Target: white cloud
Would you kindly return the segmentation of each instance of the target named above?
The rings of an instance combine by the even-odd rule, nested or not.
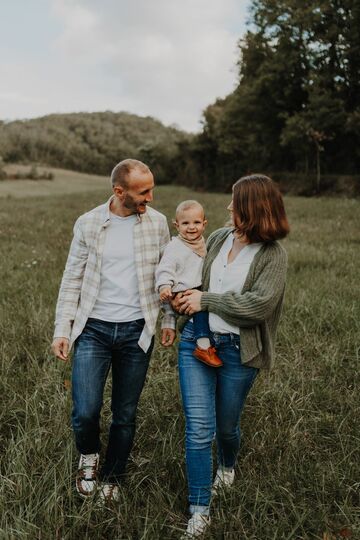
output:
[[[222,97],[232,91],[236,82],[237,42],[243,32],[248,1],[230,0],[151,0],[52,0],[52,12],[61,30],[49,46],[51,61],[48,65],[35,65],[34,69],[42,83],[27,89],[29,93],[52,108],[42,113],[76,110],[125,110],[138,114],[155,116],[167,124],[176,123],[181,127],[191,130],[198,129],[202,110],[218,97]],[[18,90],[9,84],[3,91],[13,93]]]
[[[237,50],[236,45],[240,35],[230,32],[234,20],[244,21],[246,3],[235,0],[184,0],[180,1],[164,0],[137,0],[125,2],[109,0],[101,3],[96,0],[54,0],[54,9],[65,25],[63,34],[57,44],[64,56],[71,55],[72,62],[81,64],[90,69],[94,60],[101,66],[110,86],[109,91],[112,103],[117,103],[117,109],[128,109],[136,113],[153,115],[168,123],[175,122],[188,129],[196,129],[203,109],[217,97],[226,95],[233,89],[236,79],[235,66]],[[109,108],[105,102],[103,108]]]

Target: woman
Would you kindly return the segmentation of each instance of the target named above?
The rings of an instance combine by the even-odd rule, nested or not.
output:
[[[270,369],[272,364],[276,331],[284,298],[287,258],[285,251],[278,241],[289,233],[289,227],[281,194],[271,179],[262,175],[252,175],[241,178],[234,184],[232,200],[228,208],[232,217],[232,226],[217,230],[209,238],[207,244],[208,250],[203,269],[203,291],[189,290],[176,302],[179,311],[190,316],[199,311],[208,311],[213,342],[223,363],[222,367],[215,369],[197,361],[193,354],[196,347],[191,319],[184,326],[179,347],[179,371],[180,385],[186,421],[186,458],[191,518],[188,523],[186,537],[196,537],[201,535],[210,523],[209,508],[212,489],[230,486],[234,480],[234,468],[240,444],[239,419],[247,396],[260,369]],[[212,443],[216,433],[218,468],[212,487]]]

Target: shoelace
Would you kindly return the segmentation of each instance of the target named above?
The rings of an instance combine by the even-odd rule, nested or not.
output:
[[[90,454],[88,455],[83,455],[82,458],[82,466],[85,467],[91,467],[96,466],[96,462],[97,460],[96,455]]]
[[[95,479],[96,473],[97,462],[97,458],[96,454],[89,454],[87,455],[82,455],[81,462],[81,466],[80,468],[84,470],[84,475],[86,475],[87,479]],[[88,477],[88,473],[90,473],[91,477],[90,478]]]
[[[100,496],[106,501],[114,501],[118,499],[119,495],[119,491],[117,486],[113,484],[106,484],[104,485],[103,485],[100,492]]]

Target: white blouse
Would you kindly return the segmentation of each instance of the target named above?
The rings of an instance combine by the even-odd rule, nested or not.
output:
[[[233,244],[234,239],[234,235],[230,234],[223,244],[217,256],[214,260],[211,267],[210,278],[209,292],[214,293],[223,293],[228,291],[241,292],[243,287],[250,267],[254,257],[261,247],[262,243],[254,243],[246,245],[242,249],[231,263],[228,263],[228,256]],[[216,314],[209,312],[209,323],[211,331],[221,333],[230,333],[239,334],[239,328],[229,324]]]

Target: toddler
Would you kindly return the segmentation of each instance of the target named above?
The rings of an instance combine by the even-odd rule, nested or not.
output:
[[[178,236],[173,238],[166,247],[163,255],[155,274],[156,288],[160,294],[160,301],[169,302],[174,294],[189,289],[200,288],[201,284],[203,261],[206,254],[206,247],[203,233],[207,222],[202,205],[194,200],[186,200],[177,206],[174,224],[178,232]],[[223,363],[217,356],[215,348],[210,345],[210,332],[208,320],[208,312],[201,311],[193,315],[194,334],[197,346],[193,354],[199,360],[212,367],[220,367]]]

